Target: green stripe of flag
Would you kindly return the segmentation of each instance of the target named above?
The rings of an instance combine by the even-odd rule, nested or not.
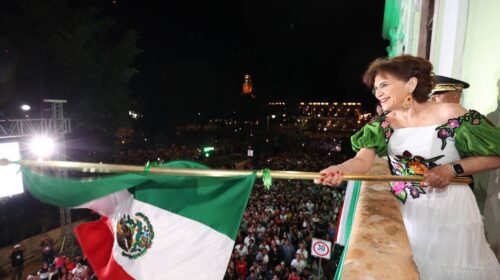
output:
[[[36,173],[26,167],[22,167],[23,179],[26,186],[31,194],[39,200],[45,203],[63,207],[75,207],[95,199],[108,195],[112,193],[139,185],[147,181],[144,175],[136,174],[128,174],[113,176],[76,179],[72,179],[50,176]]]
[[[356,181],[353,187],[353,191],[349,207],[347,219],[346,224],[346,230],[345,238],[347,241],[342,253],[334,278],[334,280],[340,280],[341,278],[345,257],[347,253],[349,245],[350,235],[355,214],[361,186],[361,181]]]
[[[148,186],[136,188],[134,195],[136,199],[200,222],[220,232],[225,234],[234,240],[237,235],[238,227],[241,221],[256,175],[254,174],[248,176],[226,177],[179,176],[163,175],[153,175],[163,182],[161,186]],[[194,163],[186,162],[175,162],[168,168],[200,168],[205,167],[201,165],[193,166]],[[168,184],[168,189],[162,186]]]

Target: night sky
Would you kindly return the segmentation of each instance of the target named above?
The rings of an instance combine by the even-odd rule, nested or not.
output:
[[[317,100],[362,101],[370,106],[375,102],[361,83],[361,76],[370,61],[377,57],[384,56],[388,42],[381,38],[384,1],[369,1],[362,3],[354,1],[308,0],[277,1],[249,0],[239,1],[166,1],[161,4],[145,1],[121,1],[96,1],[109,15],[116,17],[123,28],[132,27],[139,32],[139,47],[145,52],[137,57],[136,67],[140,72],[133,78],[131,86],[134,96],[143,99],[145,117],[149,122],[162,117],[183,119],[199,112],[213,115],[223,111],[235,109],[241,96],[241,87],[244,74],[252,74],[255,95],[259,102],[274,100],[292,101],[305,100]]]
[[[181,0],[157,1],[123,0],[67,0],[72,8],[96,6],[104,17],[115,18],[117,35],[129,28],[136,29],[138,36],[138,45],[142,52],[136,59],[135,68],[139,71],[130,82],[131,95],[139,101],[139,110],[144,116],[140,125],[147,130],[158,130],[175,127],[178,121],[193,120],[200,112],[203,117],[222,116],[236,112],[243,117],[254,104],[243,109],[245,102],[241,95],[244,74],[252,74],[255,107],[263,108],[267,101],[359,101],[371,110],[375,101],[361,82],[361,76],[370,61],[378,57],[386,56],[388,41],[381,39],[384,5],[384,1],[367,1],[363,3],[353,1],[311,0],[241,0],[201,1]]]

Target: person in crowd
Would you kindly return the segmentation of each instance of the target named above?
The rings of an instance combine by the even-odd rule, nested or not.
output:
[[[254,233],[250,233],[245,237],[244,242],[244,243],[248,248],[254,243],[255,243],[255,238],[253,234]],[[252,244],[251,243],[252,241]]]
[[[37,275],[40,280],[49,280],[49,277],[51,273],[49,270],[49,264],[47,262],[43,262],[41,268],[38,270]]]
[[[74,269],[71,271],[73,275],[73,279],[76,280],[85,280],[88,278],[87,271],[88,273],[88,268],[85,264],[82,256],[76,256],[75,259],[76,264]]]
[[[309,256],[308,252],[305,247],[305,243],[303,242],[302,241],[299,245],[299,249],[297,249],[296,253],[299,254],[301,254],[301,256],[305,263],[307,264],[307,260]]]
[[[265,228],[262,222],[261,222],[259,223],[258,224],[258,225],[256,229],[257,238],[258,240],[262,240],[264,235],[266,231],[266,226]],[[263,217],[265,217],[268,215],[263,215]]]
[[[65,265],[65,260],[66,258],[64,254],[58,253],[60,254],[57,254],[55,258],[53,263],[54,263],[56,269],[58,269],[63,266]]]
[[[282,247],[283,256],[285,263],[289,266],[295,254],[295,249],[293,245],[291,245],[289,240],[287,239],[286,238]]]
[[[290,233],[290,242],[294,248],[296,248],[298,247],[299,239],[299,227],[297,224],[297,223],[294,223],[291,228]],[[295,216],[294,217],[294,221],[298,222],[298,223],[302,228],[301,218],[301,214],[299,212],[299,215]]]
[[[236,269],[236,271],[238,275],[238,277],[245,277],[247,273],[248,266],[246,261],[245,258],[246,257],[240,257],[240,259],[235,263]]]
[[[300,277],[298,272],[296,268],[292,266],[291,271],[289,275],[288,280],[300,280]]]
[[[311,222],[312,226],[316,226],[320,223],[320,219],[318,213],[316,212],[314,212],[312,218],[311,217]]]
[[[270,250],[270,246],[268,245],[266,240],[263,239],[259,244],[259,249],[266,249],[268,251]],[[267,228],[264,232],[264,233],[267,232]]]
[[[500,128],[496,127],[480,113],[472,110],[468,111],[458,104],[431,102],[427,96],[433,87],[434,79],[431,63],[425,59],[408,55],[396,56],[398,57],[377,59],[371,63],[364,75],[363,82],[369,87],[373,87],[373,93],[380,102],[384,112],[379,118],[366,125],[352,137],[352,146],[357,153],[355,157],[340,164],[331,166],[321,171],[321,177],[314,182],[336,187],[341,184],[344,174],[359,174],[369,172],[376,155],[380,156],[387,155],[392,173],[396,175],[423,175],[422,182],[391,182],[392,193],[401,201],[403,218],[415,261],[422,279],[500,279],[500,267],[485,239],[482,221],[475,198],[469,186],[461,184],[450,183],[453,178],[485,171],[499,166],[500,158]]]
[[[23,278],[24,260],[24,252],[21,245],[17,244],[13,246],[10,256],[11,264],[11,279],[14,280],[19,280]]]
[[[266,248],[261,248],[261,253],[262,257],[261,264],[263,270],[266,271],[268,267],[269,261],[269,257],[268,252]]]
[[[251,239],[250,242],[250,244],[248,252],[249,252],[248,257],[248,261],[251,262],[255,260],[258,253],[259,249],[258,245],[255,243],[253,239]]]
[[[434,87],[431,92],[431,100],[435,102],[439,102],[452,103],[459,104],[462,96],[463,89],[469,88],[470,85],[466,82],[456,79],[439,75],[435,75],[436,83]]]
[[[66,268],[66,266],[62,265],[64,266],[60,266],[57,270],[58,273],[54,279],[51,278],[50,280],[70,280],[73,278],[71,277],[70,279],[70,274]]]
[[[285,268],[284,263],[278,263],[272,270],[268,270],[268,271],[266,275],[266,280],[268,280],[273,279],[271,280],[278,279],[284,279],[284,270]]]
[[[292,260],[291,265],[291,267],[295,269],[299,275],[301,274],[303,270],[306,266],[306,264],[303,257],[300,253],[298,253],[294,256],[297,256]]]
[[[262,262],[260,261],[254,261],[252,264],[251,268],[250,266],[249,272],[253,272],[254,274],[255,279],[259,279],[261,278],[261,274],[263,270],[263,269],[260,263]]]
[[[87,264],[87,270],[88,280],[97,280],[97,274],[96,276],[95,272],[91,266]]]
[[[315,206],[314,203],[312,203],[309,199],[305,205],[305,208],[306,206],[308,212],[310,215],[313,214],[314,206]]]
[[[306,266],[302,272],[301,277],[300,279],[303,280],[308,280],[313,279],[313,276],[312,276],[310,271]],[[330,279],[332,278],[328,278],[326,279]]]
[[[233,268],[230,266],[228,266],[225,274],[223,279],[226,280],[235,280],[237,279],[237,275]]]
[[[73,269],[77,266],[75,264],[68,255],[67,257],[66,255],[65,260],[65,266],[67,271],[71,273],[72,273]]]
[[[328,236],[328,240],[333,241],[331,242],[335,241],[336,232],[336,228],[334,224],[330,222],[329,224],[328,222],[328,229],[327,227]]]
[[[279,250],[279,246],[278,246],[274,244],[274,245],[271,246],[271,249],[269,253],[268,252],[269,258],[269,266],[272,268],[276,267],[279,263],[280,265],[281,260],[283,260],[283,255],[281,250]]]
[[[51,263],[53,262],[54,258],[54,243],[53,239],[48,236],[47,234],[43,234],[41,240],[40,244],[39,244],[42,256],[44,262]]]
[[[248,254],[248,249],[246,245],[242,242],[235,247],[235,248],[237,252],[240,257],[246,257]]]
[[[48,279],[50,280],[54,279],[58,279],[58,270],[56,269],[54,264],[52,263],[48,265],[48,270],[49,274]]]
[[[247,278],[245,279],[248,280],[256,280],[259,278],[256,278],[256,272],[252,270],[250,270],[250,272]]]

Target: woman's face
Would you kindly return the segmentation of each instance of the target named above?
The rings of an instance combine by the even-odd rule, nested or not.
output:
[[[379,100],[381,107],[384,112],[393,110],[400,109],[404,99],[409,93],[409,87],[408,82],[403,81],[388,73],[380,73],[375,77],[373,89],[375,97]]]

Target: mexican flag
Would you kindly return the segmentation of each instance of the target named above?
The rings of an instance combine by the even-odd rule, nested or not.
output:
[[[63,207],[91,208],[103,216],[101,220],[82,224],[76,228],[75,233],[84,253],[100,279],[222,279],[230,258],[241,219],[244,212],[256,175],[232,177],[201,177],[147,174],[127,174],[93,178],[68,179],[41,175],[23,167],[23,177],[28,189],[32,195],[43,202]],[[178,161],[162,165],[168,168],[192,168],[203,169],[207,167],[197,163]]]

